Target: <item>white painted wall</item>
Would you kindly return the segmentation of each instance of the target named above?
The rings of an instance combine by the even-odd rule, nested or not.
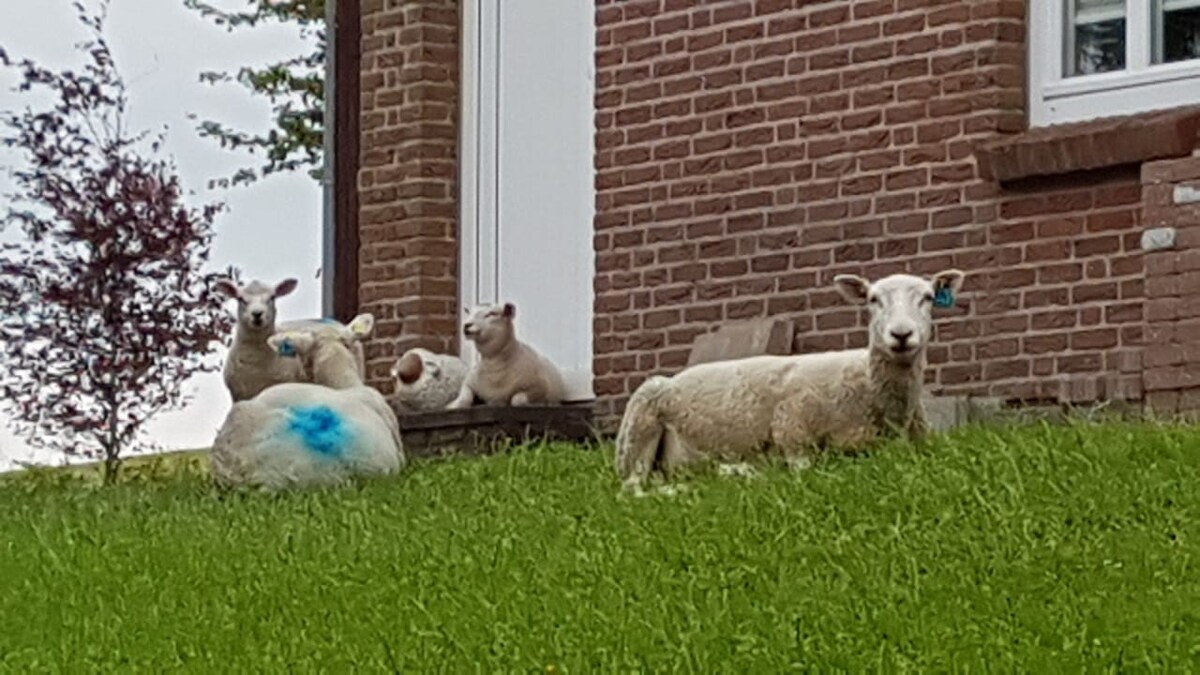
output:
[[[464,2],[463,123],[461,243],[462,306],[508,301],[517,305],[517,334],[553,360],[566,374],[571,399],[592,399],[592,367],[594,166],[593,162],[594,8],[592,0],[469,0]],[[463,356],[475,358],[468,344]]]

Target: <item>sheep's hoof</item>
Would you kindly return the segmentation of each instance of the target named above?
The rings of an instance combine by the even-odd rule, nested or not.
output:
[[[795,472],[802,472],[812,467],[812,460],[806,456],[801,456],[799,457],[788,458],[787,463],[790,469]]]
[[[719,475],[730,477],[741,477],[752,478],[757,476],[758,472],[753,466],[748,463],[743,462],[741,463],[723,463],[718,466]]]
[[[666,484],[658,487],[654,490],[654,493],[662,496],[671,497],[682,494],[687,491],[687,485],[678,485]]]
[[[631,479],[623,482],[621,493],[627,495],[637,498],[643,498],[653,496],[664,496],[671,497],[682,493],[686,491],[686,486],[666,484],[658,486],[649,490],[644,489],[641,482],[635,479]]]

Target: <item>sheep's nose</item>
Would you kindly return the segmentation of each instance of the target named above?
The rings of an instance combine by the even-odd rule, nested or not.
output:
[[[909,339],[912,335],[912,329],[895,329],[890,331],[892,336],[898,343],[902,349],[906,346]]]
[[[463,327],[463,334],[469,336],[473,329],[473,324],[469,323],[465,323]]]

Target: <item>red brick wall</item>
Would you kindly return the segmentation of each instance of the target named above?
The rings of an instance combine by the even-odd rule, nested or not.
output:
[[[1143,167],[1146,227],[1176,227],[1176,243],[1174,249],[1146,252],[1146,344],[1144,360],[1147,403],[1157,412],[1165,414],[1184,413],[1194,417],[1200,410],[1200,263],[1200,204],[1175,204],[1173,194],[1177,185],[1200,190],[1200,156],[1184,159],[1149,163]]]
[[[796,324],[796,352],[860,346],[865,342],[865,312],[845,305],[830,284],[844,270],[876,277],[900,270],[926,274],[955,265],[969,274],[958,308],[939,311],[928,379],[933,393],[1074,402],[1144,398],[1161,411],[1200,408],[1200,349],[1189,290],[1200,278],[1200,228],[1190,226],[1200,208],[1169,202],[1174,184],[1200,185],[1200,159],[1158,161],[999,184],[983,178],[974,154],[979,142],[1025,131],[1025,3],[1020,0],[721,0],[597,0],[595,370],[600,420],[612,423],[632,390],[652,373],[674,373],[684,366],[693,338],[728,321],[768,315],[789,317]],[[367,347],[371,382],[387,392],[386,369],[402,350],[418,344],[441,350],[457,350],[457,269],[458,3],[454,0],[363,0],[360,307],[379,317],[379,336]],[[1179,250],[1142,255],[1139,244],[1144,223],[1180,225]],[[1063,131],[1065,138],[1092,133],[1081,127]]]
[[[387,375],[395,357],[414,345],[440,350],[457,350],[457,178],[459,19],[457,0],[362,0],[361,89],[361,148],[359,177],[360,265],[359,311],[375,313],[377,321],[376,335],[367,346],[369,383],[389,393],[392,387]]]
[[[630,392],[652,372],[675,372],[684,364],[692,338],[724,321],[767,315],[790,316],[797,326],[797,351],[852,347],[866,340],[862,315],[842,302],[830,286],[833,275],[847,270],[876,276],[901,269],[927,274],[954,264],[972,273],[961,308],[944,315],[931,374],[938,390],[991,391],[1014,385],[1025,396],[1035,360],[1016,333],[1029,327],[1033,314],[1012,311],[1056,302],[1038,282],[1040,262],[1027,258],[1035,228],[1054,229],[1055,212],[1035,223],[1029,200],[1061,198],[1023,193],[1008,197],[978,176],[973,157],[974,141],[1024,129],[1024,8],[1021,0],[862,0],[818,2],[770,0],[699,3],[688,0],[598,0],[597,5],[597,157],[595,379],[601,416],[619,413]],[[1110,352],[1114,347],[1068,339],[1066,348],[1049,345],[1036,357],[1040,368],[1073,369],[1068,351]],[[1114,177],[1124,198],[1129,200],[1128,177]],[[1096,267],[1086,272],[1079,261],[1080,280],[1095,281]],[[1075,329],[1048,323],[1045,332]],[[1066,185],[1065,196],[1085,189]],[[1054,253],[1035,246],[1033,256]]]
[[[963,247],[953,253],[954,264],[974,273],[968,287],[970,311],[939,322],[938,345],[932,348],[934,362],[947,362],[938,368],[935,382],[944,393],[992,396],[1029,401],[1082,402],[1141,399],[1144,280],[1142,254],[1140,250],[1142,189],[1137,165],[1054,177],[1042,177],[1005,185],[998,199],[998,217],[967,232],[966,239],[946,238],[946,245]]]

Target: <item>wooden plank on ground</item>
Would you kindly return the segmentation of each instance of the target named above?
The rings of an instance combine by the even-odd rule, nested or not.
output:
[[[701,335],[694,339],[687,365],[743,358],[761,355],[791,355],[794,335],[794,325],[788,320],[763,318],[724,325],[714,332]]]

